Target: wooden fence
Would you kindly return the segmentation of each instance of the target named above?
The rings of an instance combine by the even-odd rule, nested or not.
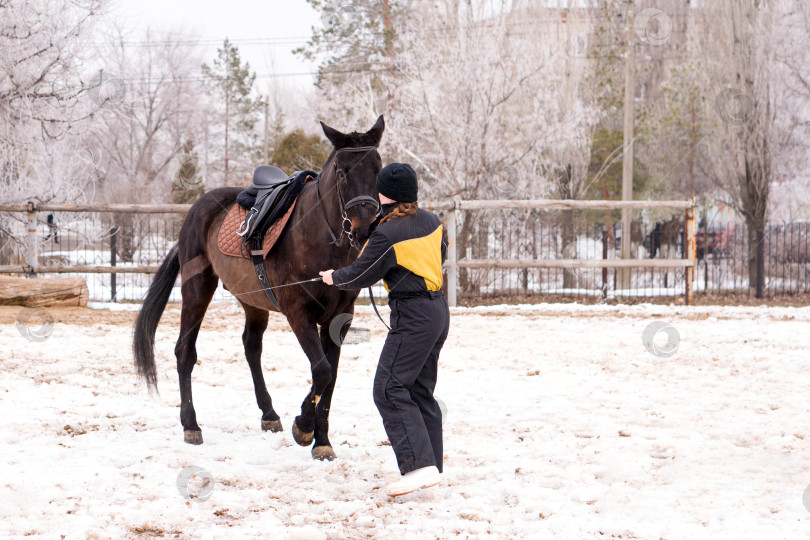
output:
[[[503,269],[529,269],[552,268],[572,269],[591,268],[647,268],[670,269],[684,268],[686,273],[684,295],[686,304],[693,304],[696,254],[696,209],[694,201],[627,201],[531,200],[466,200],[457,199],[450,201],[421,203],[422,208],[434,211],[443,211],[447,212],[448,256],[445,266],[447,271],[448,301],[451,306],[457,306],[458,272],[461,268],[476,269],[498,268]],[[459,260],[457,252],[457,225],[459,213],[486,210],[617,210],[622,209],[640,210],[647,209],[666,209],[683,210],[685,214],[685,257],[681,259],[468,259]],[[159,265],[139,266],[43,266],[39,264],[37,234],[38,212],[70,212],[159,214],[164,213],[186,214],[192,205],[186,204],[164,204],[154,205],[132,204],[60,204],[38,203],[32,201],[25,205],[0,204],[0,212],[23,212],[27,214],[26,265],[0,265],[0,273],[26,274],[33,277],[41,273],[94,273],[101,274],[132,273],[145,274],[157,272]]]

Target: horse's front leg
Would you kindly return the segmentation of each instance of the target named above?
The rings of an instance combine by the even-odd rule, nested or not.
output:
[[[341,346],[350,325],[344,323],[340,329],[332,326],[347,322],[342,314],[334,318],[327,324],[322,325],[320,331],[321,345],[331,366],[332,379],[322,395],[316,410],[314,438],[315,442],[312,452],[313,458],[321,460],[333,460],[336,456],[328,437],[329,425],[329,415],[333,393],[336,383]]]
[[[296,417],[292,429],[294,439],[300,446],[308,446],[313,442],[314,437],[316,410],[332,380],[332,368],[322,346],[316,323],[310,321],[307,316],[288,317],[288,321],[311,365],[312,383],[310,391],[302,404],[301,415]]]

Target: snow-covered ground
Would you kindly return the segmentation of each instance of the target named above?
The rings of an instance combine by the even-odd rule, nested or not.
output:
[[[0,537],[91,538],[151,537],[214,538],[429,538],[468,537],[597,539],[793,539],[810,537],[810,515],[801,498],[810,481],[810,354],[810,308],[537,305],[454,310],[450,337],[441,358],[437,395],[446,403],[444,480],[441,486],[394,501],[384,494],[385,481],[396,465],[372,399],[372,377],[385,332],[368,307],[359,307],[355,325],[372,328],[370,343],[345,346],[331,417],[331,439],[339,459],[318,463],[292,441],[289,429],[307,389],[308,362],[280,317],[273,315],[265,338],[264,373],[285,430],[277,434],[261,432],[250,374],[241,349],[241,310],[228,302],[213,306],[199,336],[199,363],[193,375],[195,405],[206,443],[198,447],[183,444],[173,352],[180,312],[175,304],[169,307],[156,334],[161,397],[150,398],[132,368],[130,342],[133,311],[58,310],[52,336],[42,343],[24,340],[13,324],[14,308],[0,308],[0,346],[3,350],[0,395]],[[675,355],[655,356],[643,346],[642,335],[649,324],[660,319],[676,329],[680,339]],[[203,468],[214,481],[205,488],[195,475],[188,491],[211,496],[189,501],[177,490],[178,475],[189,466]],[[649,348],[666,347],[663,332]]]

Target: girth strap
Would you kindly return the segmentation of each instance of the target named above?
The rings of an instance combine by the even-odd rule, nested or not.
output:
[[[261,286],[272,305],[279,311],[281,311],[276,297],[268,280],[263,254],[261,238],[257,241],[254,241],[253,248],[251,251],[251,257],[254,267],[256,273]]]

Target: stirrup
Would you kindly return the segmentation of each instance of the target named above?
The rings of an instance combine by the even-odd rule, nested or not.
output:
[[[239,227],[236,232],[237,236],[243,237],[247,234],[250,228],[250,222],[255,216],[258,212],[255,207],[252,207],[247,217],[243,223]]]

